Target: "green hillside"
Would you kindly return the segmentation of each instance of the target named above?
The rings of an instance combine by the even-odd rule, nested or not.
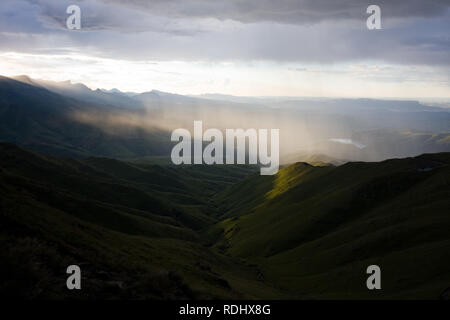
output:
[[[216,222],[214,210],[208,201],[211,194],[217,192],[253,169],[239,168],[233,176],[228,175],[228,167],[222,174],[220,170],[203,170],[202,175],[196,175],[196,168],[166,168],[150,165],[140,167],[110,159],[96,158],[77,160],[43,156],[28,152],[9,144],[0,144],[0,240],[3,248],[0,254],[0,295],[30,298],[55,298],[74,297],[65,287],[65,268],[72,263],[80,265],[84,273],[84,290],[75,297],[85,298],[250,298],[259,295],[271,297],[280,295],[257,280],[256,270],[206,248],[197,231]],[[203,177],[210,177],[211,183]]]
[[[275,176],[262,181],[256,176],[250,177],[222,194],[224,219],[209,232],[218,238],[216,247],[230,255],[244,258],[258,266],[266,282],[275,282],[282,288],[298,296],[317,298],[436,298],[450,285],[450,273],[447,268],[450,261],[450,217],[448,208],[450,204],[450,153],[440,154],[429,154],[414,158],[389,160],[378,163],[348,163],[339,167],[314,167],[308,164],[298,163],[283,169]],[[385,285],[380,293],[371,292],[365,288],[365,268],[371,264],[379,264],[383,272]]]
[[[450,233],[449,199],[450,153],[428,154],[413,158],[387,160],[379,163],[350,162],[340,166],[314,166],[304,163],[297,163],[281,169],[276,176],[260,176],[257,168],[249,166],[177,166],[154,164],[142,160],[127,162],[104,158],[71,159],[39,155],[9,144],[0,144],[0,266],[0,295],[34,298],[78,298],[82,299],[115,298],[199,299],[220,298],[308,299],[436,298],[450,286]],[[65,268],[71,264],[80,265],[83,271],[83,290],[74,293],[65,288]],[[365,287],[366,269],[369,264],[378,264],[382,271],[382,290],[374,292]]]

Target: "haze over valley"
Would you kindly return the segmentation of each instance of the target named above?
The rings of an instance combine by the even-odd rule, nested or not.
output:
[[[245,102],[236,102],[234,97],[203,98],[152,91],[139,94],[118,91],[92,90],[81,84],[73,84],[69,81],[63,83],[32,79],[25,75],[13,78],[2,77],[0,86],[4,93],[8,90],[8,103],[2,107],[5,124],[2,128],[3,141],[16,142],[37,151],[43,151],[52,154],[110,156],[122,158],[133,158],[155,156],[169,156],[172,145],[170,141],[170,133],[177,128],[192,129],[194,120],[202,120],[205,128],[218,128],[222,130],[229,128],[280,128],[280,151],[282,163],[293,162],[319,154],[342,160],[376,161],[397,157],[415,156],[424,153],[450,151],[450,110],[426,105],[415,101],[360,99],[321,99],[293,98],[286,100],[282,98],[247,98]],[[49,119],[39,117],[42,110],[33,110],[29,105],[29,101],[41,104],[57,118],[64,119],[65,123],[74,130],[59,131],[50,138],[60,135],[61,143],[52,146],[48,136],[44,137],[44,130],[58,131],[54,123],[42,124]],[[8,114],[12,117],[21,117],[15,121],[36,121],[35,126],[26,129],[9,121]],[[122,150],[108,145],[118,141],[123,145]],[[8,134],[14,138],[8,141]]]

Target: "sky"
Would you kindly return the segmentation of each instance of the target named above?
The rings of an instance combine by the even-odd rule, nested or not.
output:
[[[130,0],[91,0],[77,1],[55,0],[1,0],[0,5],[0,75],[9,76],[25,74],[35,78],[60,81],[82,82],[92,88],[119,89],[123,91],[144,92],[153,89],[182,94],[218,93],[245,96],[277,96],[403,98],[450,98],[450,0],[276,0]],[[81,30],[69,30],[66,25],[67,7],[74,4],[81,8]],[[365,9],[373,3],[381,8],[381,30],[369,30],[365,23],[369,15]]]

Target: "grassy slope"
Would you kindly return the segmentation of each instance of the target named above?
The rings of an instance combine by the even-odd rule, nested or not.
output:
[[[76,294],[83,298],[390,298],[437,298],[444,289],[450,286],[450,274],[447,267],[450,260],[449,215],[449,154],[438,154],[374,163],[348,163],[339,167],[329,166],[315,167],[308,164],[298,163],[282,169],[276,176],[260,176],[254,168],[225,166],[161,166],[142,162],[128,163],[104,158],[66,159],[37,155],[8,144],[0,144],[0,240],[2,244],[0,293],[28,297],[74,297],[65,288],[65,267],[72,263],[82,265],[84,290]],[[371,263],[382,267],[382,292],[372,292],[365,288],[365,268]]]
[[[181,168],[186,174],[179,173],[176,168],[164,168],[156,166],[136,166],[113,160],[94,158],[83,160],[62,159],[33,154],[8,144],[0,144],[0,240],[2,244],[0,294],[14,295],[31,298],[42,298],[72,296],[65,288],[65,267],[71,264],[82,265],[84,290],[79,293],[80,297],[103,298],[214,298],[236,298],[261,296],[274,297],[280,294],[260,282],[254,269],[244,265],[236,259],[230,259],[207,248],[202,242],[197,231],[214,222],[214,212],[208,212],[207,193],[198,193],[201,188],[208,187],[209,192],[216,192],[225,185],[219,186],[213,177],[227,181],[226,185],[234,180],[225,174],[220,178],[220,170],[214,169],[209,175],[212,182],[205,181],[201,184],[191,177],[193,169]],[[178,194],[184,198],[179,201],[170,201]],[[240,174],[235,174],[235,180],[247,170],[243,169]],[[186,204],[191,198],[196,202]]]
[[[450,154],[437,154],[397,160],[390,160],[379,163],[349,163],[339,167],[315,167],[299,163],[283,169],[270,181],[255,176],[242,182],[235,188],[226,192],[222,197],[228,201],[221,207],[227,212],[222,221],[210,230],[216,236],[223,234],[216,247],[234,256],[244,257],[258,266],[265,281],[276,283],[296,296],[336,298],[404,297],[437,298],[444,289],[450,286],[450,274],[447,267],[450,260],[450,216],[448,212],[450,201]],[[371,264],[380,264],[385,285],[381,292],[369,292],[365,287],[365,268]],[[242,190],[246,190],[246,196],[242,199]]]

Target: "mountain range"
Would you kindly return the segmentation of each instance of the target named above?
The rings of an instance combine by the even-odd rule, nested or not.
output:
[[[207,95],[200,97],[177,95],[154,90],[140,94],[123,93],[118,90],[92,90],[81,84],[30,79],[27,75],[13,78],[0,77],[0,141],[11,142],[42,153],[77,157],[84,156],[101,156],[125,159],[144,157],[169,156],[172,145],[170,135],[173,130],[179,128],[191,128],[194,120],[202,120],[206,127],[223,129],[228,128],[280,128],[280,152],[283,163],[303,160],[296,154],[312,156],[322,154],[338,159],[362,161],[380,161],[388,158],[414,156],[424,153],[450,151],[450,113],[449,109],[427,106],[414,101],[355,99],[330,99],[258,98],[234,99],[228,96]],[[353,140],[353,144],[341,143]]]
[[[340,99],[314,99],[306,100],[275,98],[241,99],[212,95],[201,97],[179,95],[155,91],[139,94],[121,92],[117,90],[92,90],[81,84],[57,83],[24,77],[12,78],[0,77],[0,265],[0,296],[34,299],[448,299],[450,290],[450,218],[448,209],[450,204],[450,113],[445,109],[423,105],[418,102]],[[191,124],[194,119],[202,119],[211,127],[280,127],[283,165],[275,176],[260,176],[258,167],[247,165],[172,165],[169,158],[171,147],[170,134],[173,129]],[[66,267],[74,264],[82,268],[82,291],[69,291],[66,287]],[[382,272],[382,290],[366,290],[367,269],[368,265],[379,265]]]

